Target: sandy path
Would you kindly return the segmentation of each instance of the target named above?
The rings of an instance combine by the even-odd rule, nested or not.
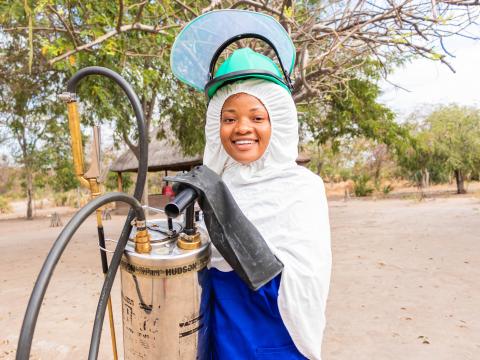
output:
[[[323,350],[325,360],[386,360],[391,359],[426,360],[472,360],[480,358],[480,252],[480,200],[468,197],[454,197],[421,202],[399,200],[330,202],[334,264],[331,292],[328,304],[328,323]],[[86,359],[95,309],[103,277],[100,272],[94,219],[92,217],[72,241],[54,275],[40,315],[33,346],[33,359]],[[18,220],[0,221],[0,359],[13,359],[21,323],[31,289],[45,257],[60,228],[49,228],[49,218],[30,221]],[[111,237],[117,236],[123,222],[123,217],[116,216],[105,224],[107,235]],[[100,359],[111,359],[108,326],[104,331]],[[121,332],[118,283],[116,284],[114,305],[117,316],[117,331]]]
[[[419,203],[398,200],[380,201],[356,201],[345,203],[331,203],[331,213],[334,265],[331,292],[328,304],[328,325],[324,346],[325,359],[385,360],[389,359],[422,360],[469,360],[480,359],[480,232],[480,203],[477,199],[456,197]]]

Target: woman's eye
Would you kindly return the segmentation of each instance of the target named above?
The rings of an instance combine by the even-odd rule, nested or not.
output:
[[[258,122],[263,121],[264,118],[262,116],[258,116],[253,119]]]
[[[225,118],[221,121],[224,123],[231,123],[235,121],[235,119],[231,118]]]

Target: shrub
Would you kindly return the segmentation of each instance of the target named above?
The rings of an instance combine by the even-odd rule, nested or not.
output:
[[[67,202],[68,198],[68,194],[64,192],[56,192],[53,194],[54,202],[55,206],[65,206]]]
[[[9,202],[5,197],[1,196],[0,197],[0,213],[5,214],[10,213],[13,211],[11,206]]]
[[[353,178],[354,184],[354,192],[355,196],[360,197],[371,195],[374,189],[368,184],[370,177],[365,174],[361,174],[363,175],[358,175]]]
[[[390,192],[394,190],[394,187],[390,184],[383,186],[382,191],[384,195],[388,195]]]

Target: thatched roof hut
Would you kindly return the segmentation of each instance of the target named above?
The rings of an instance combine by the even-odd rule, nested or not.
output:
[[[158,140],[150,142],[149,146],[149,161],[148,172],[154,172],[167,170],[176,171],[182,171],[189,170],[194,166],[202,164],[203,159],[201,155],[184,156],[179,144],[170,145],[170,142],[166,140]],[[110,168],[110,171],[119,173],[126,172],[138,172],[138,161],[132,151],[128,150],[115,161]],[[309,156],[301,153],[296,160],[297,164],[304,166],[311,160]]]
[[[170,140],[162,139],[164,140],[154,140],[149,145],[149,159],[148,172],[155,172],[167,170],[176,171],[182,171],[189,170],[194,166],[202,164],[202,155],[184,155],[180,145]],[[138,172],[138,160],[130,149],[129,150],[124,153],[111,165],[110,170],[111,171],[119,173],[128,172]],[[310,157],[306,154],[300,153],[296,161],[300,165],[304,166],[310,161]]]
[[[154,140],[149,143],[148,158],[148,172],[154,172],[167,170],[176,171],[190,170],[194,166],[202,164],[202,156],[198,155],[188,156],[184,155],[182,150],[179,144],[171,140],[165,139],[160,140]],[[126,172],[138,172],[138,161],[134,154],[130,149],[124,153],[111,165],[110,170],[111,171],[119,173]]]

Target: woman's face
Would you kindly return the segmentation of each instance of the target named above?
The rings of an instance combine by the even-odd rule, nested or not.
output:
[[[271,134],[271,126],[268,112],[261,102],[256,97],[243,93],[231,95],[225,102],[222,109],[221,116],[220,136],[222,144],[227,153],[235,160],[243,164],[247,164],[257,160],[263,155],[269,143]]]

